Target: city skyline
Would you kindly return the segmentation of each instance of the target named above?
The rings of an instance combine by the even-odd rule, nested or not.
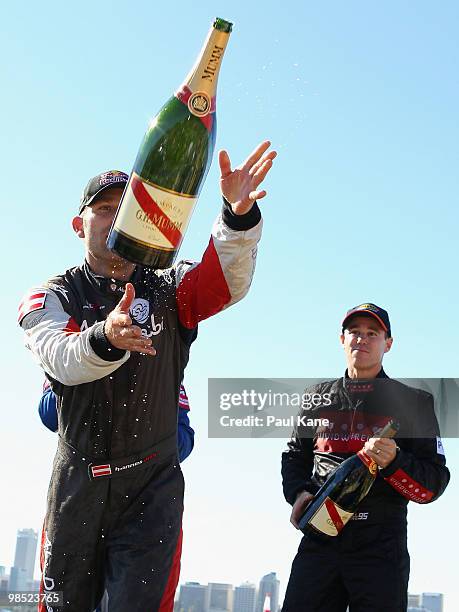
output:
[[[38,531],[29,527],[17,528],[16,535],[16,543],[13,566],[0,561],[0,588],[5,577],[9,580],[8,588],[12,590],[28,590],[25,586],[29,586],[33,583],[38,587],[40,572],[36,571],[35,559],[38,559],[39,548]],[[280,607],[279,595],[282,591],[280,587],[280,582],[277,577],[277,572],[271,572],[261,576],[258,587],[247,579],[237,586],[227,582],[209,582],[205,585],[197,581],[189,581],[185,579],[177,585],[176,602],[178,600],[181,587],[189,587],[198,591],[204,587],[211,585],[226,587],[231,587],[234,591],[238,589],[248,591],[255,589],[254,612],[262,612],[266,594],[270,594],[272,606]],[[425,606],[427,600],[430,596],[438,607],[437,598],[441,598],[441,611],[445,602],[444,593],[424,592],[419,594],[409,593],[408,604],[410,608],[421,605]],[[12,589],[11,585],[12,573],[7,573],[8,566],[11,569],[20,568],[26,570],[24,574],[13,575],[14,580],[20,579],[19,588]],[[245,612],[243,602],[248,598],[241,595],[241,612]],[[240,601],[236,597],[233,601]],[[30,572],[33,566],[34,571]],[[423,597],[426,598],[423,604]]]
[[[264,612],[263,604],[269,597],[271,612],[281,611],[281,603],[275,604],[275,595],[264,590],[265,579],[269,577],[271,582],[276,580],[274,572],[260,578],[258,586],[249,582],[245,582],[240,585],[234,585],[226,583],[214,583],[202,584],[195,582],[179,583],[177,590],[178,595],[175,602],[174,612],[258,612],[260,598],[262,602],[261,612]],[[443,612],[445,600],[443,593],[422,592],[418,594],[408,593],[408,605],[407,612]],[[224,599],[218,597],[212,600],[211,590],[216,587],[225,594]],[[228,597],[228,591],[232,589],[232,596]]]
[[[279,590],[279,582],[274,571],[259,578],[258,586],[247,581],[237,586],[227,583],[214,583],[210,582],[206,585],[194,582],[187,582],[179,584],[174,608],[175,612],[266,612],[265,602],[269,602],[270,612],[277,612],[280,606],[278,602]]]
[[[271,572],[262,576],[257,585],[247,580],[237,586],[227,582],[209,582],[205,584],[189,581],[179,582],[177,587],[174,610],[179,612],[264,612],[264,604],[268,594],[272,612],[277,612],[282,607],[279,599],[280,585],[276,572]],[[38,544],[38,532],[29,527],[17,529],[14,565],[10,567],[10,574],[6,573],[7,566],[0,564],[0,592],[15,591],[31,591],[38,590],[39,582],[33,577],[33,570]],[[408,593],[408,607],[407,612],[443,612],[446,601],[443,593],[427,592],[417,593]]]

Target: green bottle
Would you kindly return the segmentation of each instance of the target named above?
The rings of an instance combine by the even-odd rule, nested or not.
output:
[[[362,450],[343,461],[331,474],[310,502],[305,511],[299,520],[298,525],[305,535],[312,534],[326,539],[338,536],[349,520],[351,520],[361,502],[368,494],[376,479],[378,472],[377,464]],[[377,435],[384,438],[393,438],[399,430],[399,424],[391,420]]]
[[[107,242],[108,247],[122,257],[136,263],[159,269],[170,267],[173,263],[181,243],[202,186],[211,164],[216,139],[216,92],[219,69],[232,27],[230,22],[216,18],[195,64],[182,86],[165,104],[151,122],[140,147],[133,169],[116,214]]]

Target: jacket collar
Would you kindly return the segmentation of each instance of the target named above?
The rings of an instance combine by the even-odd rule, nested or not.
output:
[[[381,368],[379,372],[375,378],[389,378],[382,367]],[[343,377],[345,381],[348,380],[372,380],[370,379],[350,379],[348,374],[348,370],[346,368],[345,372],[344,377]]]
[[[120,299],[124,291],[127,280],[121,280],[108,278],[97,274],[92,271],[86,259],[82,267],[84,276],[91,286],[99,292],[107,296],[114,296],[119,299]],[[142,269],[137,265],[128,281],[134,283],[140,279]]]
[[[382,367],[381,368],[375,379],[353,379],[349,378],[347,368],[342,379],[340,379],[343,387],[348,390],[352,389],[352,392],[365,392],[373,389],[372,381],[376,379],[387,379],[389,378]]]

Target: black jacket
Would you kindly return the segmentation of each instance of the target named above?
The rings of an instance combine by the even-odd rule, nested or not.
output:
[[[355,517],[377,522],[405,517],[408,500],[420,503],[428,503],[438,498],[446,488],[450,476],[447,468],[431,394],[405,385],[389,378],[382,370],[376,379],[361,381],[343,378],[318,384],[306,392],[311,396],[315,393],[315,405],[300,410],[300,417],[330,419],[329,427],[295,427],[287,449],[282,456],[282,473],[284,494],[287,501],[293,505],[299,492],[306,490],[314,494],[326,480],[332,471],[344,460],[361,449],[366,441],[392,418],[401,425],[395,440],[399,448],[395,459],[388,467],[379,471],[376,481],[367,497],[362,502]]]

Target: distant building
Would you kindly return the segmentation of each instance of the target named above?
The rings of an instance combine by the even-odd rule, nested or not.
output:
[[[426,608],[430,612],[443,612],[443,594],[439,593],[422,593],[421,599],[421,603],[422,607]]]
[[[233,587],[231,584],[221,583],[208,583],[208,612],[232,612],[233,596]]]
[[[8,592],[9,588],[9,580],[10,576],[5,573],[1,575],[0,576],[0,593],[4,593]]]
[[[239,586],[234,589],[233,612],[254,612],[255,608],[256,598],[256,587],[252,584],[247,582]]]
[[[15,566],[11,567],[9,585],[9,591],[26,591],[28,586],[29,579],[28,578],[28,573],[26,569]]]
[[[208,606],[207,605],[208,587],[195,582],[188,582],[181,586],[180,589],[179,597],[176,608],[178,612],[206,612]]]
[[[418,594],[410,594],[409,592],[408,597],[408,608],[413,607],[413,608],[420,607],[421,603],[420,597],[422,597]]]
[[[17,532],[16,548],[15,553],[14,564],[11,569],[9,587],[10,591],[24,591],[28,590],[33,579],[33,574],[34,570],[38,536],[37,532],[32,529],[22,529]]]
[[[267,594],[270,594],[271,606],[271,611],[276,612],[279,607],[279,580],[278,580],[275,572],[271,573],[263,576],[259,584],[257,603],[255,612],[263,612],[263,605]]]

